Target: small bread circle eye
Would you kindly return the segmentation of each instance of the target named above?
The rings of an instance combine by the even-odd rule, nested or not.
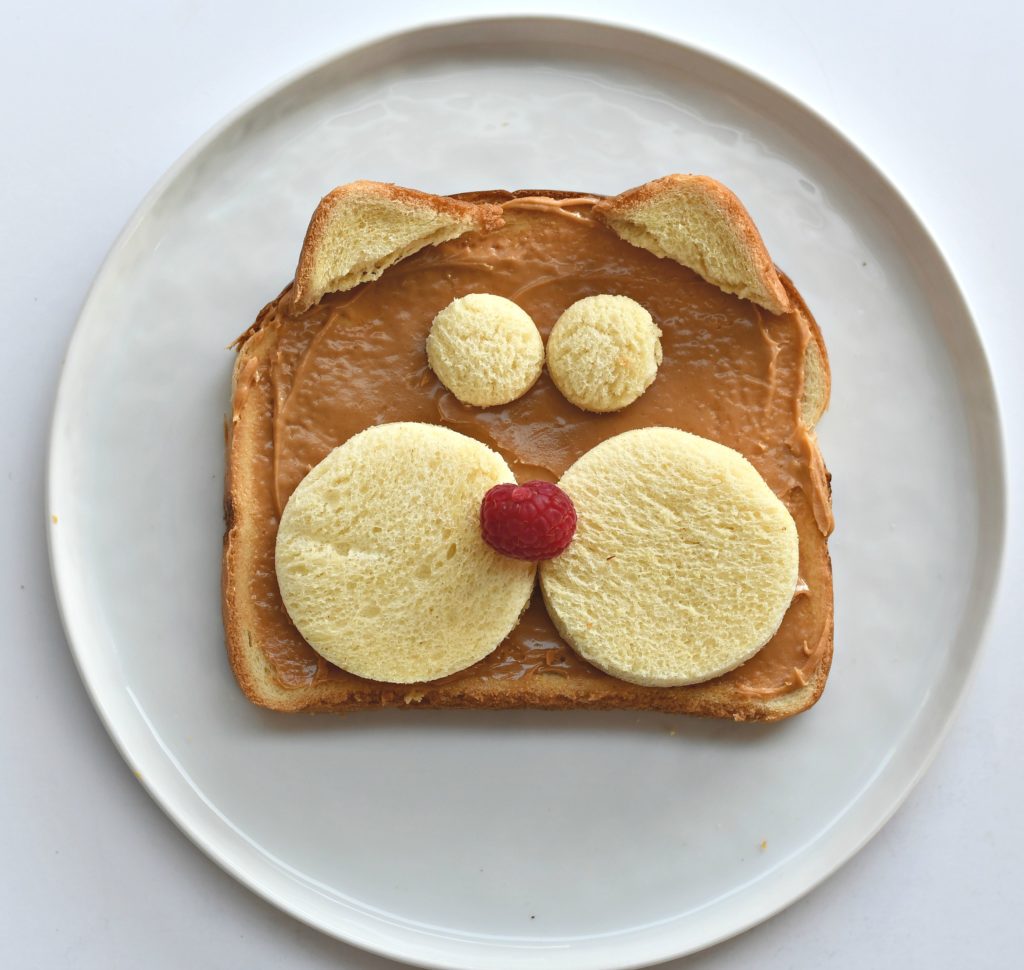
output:
[[[544,347],[542,338],[532,318],[521,308],[510,300],[493,294],[470,294],[454,300],[435,316],[425,344],[429,366],[444,386],[463,403],[478,407],[487,407],[509,403],[525,394],[538,379],[544,367]]]
[[[661,332],[644,306],[626,296],[602,294],[584,298],[574,303],[563,312],[550,333],[547,346],[547,364],[552,380],[566,399],[583,410],[600,413],[621,410],[639,398],[655,380],[662,359]]]

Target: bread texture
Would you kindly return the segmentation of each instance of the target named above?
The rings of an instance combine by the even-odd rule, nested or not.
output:
[[[647,310],[631,298],[619,295],[600,294],[581,299],[566,309],[554,325],[547,342],[548,369],[555,384],[567,399],[581,409],[601,413],[617,411],[636,401],[655,380],[662,359],[661,334]]]
[[[578,527],[574,541],[562,555],[541,564],[540,577],[545,603],[561,635],[586,660],[613,676],[641,685],[661,687],[701,683],[728,672],[753,656],[774,636],[793,598],[798,576],[799,545],[796,527],[788,511],[749,462],[732,449],[676,428],[644,428],[613,436],[586,453],[572,465],[558,483],[577,507]]]
[[[302,310],[314,305],[327,293],[347,290],[361,283],[378,278],[386,268],[424,247],[455,238],[468,231],[497,227],[502,221],[500,206],[478,205],[384,183],[357,181],[336,188],[322,199],[313,214],[303,244],[296,272],[293,299],[297,309]]]
[[[427,362],[443,385],[461,401],[472,406],[487,407],[508,403],[524,395],[541,375],[545,359],[544,344],[536,325],[527,313],[509,299],[491,294],[470,294],[454,300],[435,316],[426,341]]]
[[[392,683],[430,681],[464,669],[493,651],[516,625],[533,591],[535,566],[499,555],[484,542],[479,526],[479,508],[484,495],[493,485],[516,480],[503,458],[482,443],[441,426],[416,423],[392,423],[369,428],[336,448],[305,477],[288,501],[279,526],[276,547],[276,569],[279,587],[290,617],[306,641],[329,662],[357,676]]]
[[[276,391],[271,380],[261,379],[282,359],[281,317],[291,319],[298,279],[260,313],[254,325],[240,338],[232,385],[232,414],[228,429],[228,471],[226,480],[223,603],[228,655],[239,684],[253,703],[279,711],[318,711],[345,713],[385,706],[447,708],[629,709],[691,714],[739,720],[778,720],[808,709],[822,693],[831,664],[833,641],[831,571],[826,539],[832,523],[827,498],[827,475],[812,434],[808,440],[810,468],[823,484],[826,505],[812,510],[810,503],[789,504],[800,539],[800,575],[818,595],[808,598],[798,589],[794,604],[803,603],[814,638],[804,642],[805,651],[819,659],[803,674],[797,671],[783,694],[738,689],[734,674],[685,687],[648,687],[605,675],[591,666],[563,668],[542,653],[533,668],[501,677],[476,675],[476,666],[455,677],[411,684],[377,682],[332,670],[324,660],[289,683],[273,660],[274,640],[280,631],[268,627],[256,590],[269,565],[261,552],[269,529],[277,528],[272,498],[259,485],[255,472],[266,460],[266,437],[273,432],[272,418]],[[828,404],[829,378],[827,354],[818,326],[789,279],[777,273],[790,312],[798,317],[810,339],[800,350],[804,360],[798,396],[805,430],[809,432]],[[465,193],[456,200],[478,208],[498,209],[510,200],[539,196],[563,200],[583,194],[533,189],[512,193],[502,191]],[[536,594],[519,627],[528,630],[538,606]],[[615,414],[594,418],[599,421],[618,420]],[[501,648],[481,665],[502,655]],[[447,246],[462,247],[463,239]]]
[[[622,193],[595,206],[595,213],[625,240],[660,257],[671,258],[688,267],[723,290],[754,302],[775,314],[789,312],[789,299],[755,224],[738,198],[724,185],[706,176],[673,174]]]
[[[808,322],[811,336],[804,353],[804,379],[801,398],[801,417],[806,428],[814,429],[828,407],[831,391],[831,373],[827,353],[821,332],[804,300],[790,280],[784,274],[779,273],[789,294],[792,310]]]

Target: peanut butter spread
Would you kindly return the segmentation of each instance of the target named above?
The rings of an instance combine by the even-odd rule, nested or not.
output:
[[[260,521],[258,563],[248,592],[261,617],[261,647],[282,687],[296,687],[347,675],[328,664],[298,635],[281,602],[273,566],[277,518],[298,482],[335,447],[370,425],[399,421],[437,422],[487,443],[504,456],[519,480],[556,480],[578,457],[608,437],[640,427],[673,426],[727,444],[747,457],[790,510],[800,534],[800,585],[778,633],[753,659],[719,679],[747,693],[768,698],[800,687],[812,675],[827,644],[832,588],[822,539],[831,529],[830,505],[820,456],[800,417],[804,353],[811,335],[807,321],[797,313],[775,316],[708,283],[688,269],[625,242],[590,215],[595,199],[530,197],[504,202],[505,227],[469,235],[420,251],[387,270],[379,280],[327,298],[301,315],[292,309],[289,289],[264,312],[256,327],[274,350],[250,362],[236,378],[235,409],[258,387],[258,465],[250,500]],[[425,340],[434,316],[455,298],[479,291],[507,297],[529,313],[545,337],[563,310],[582,297],[603,293],[627,295],[646,307],[662,332],[663,361],[655,383],[632,406],[613,414],[587,414],[564,400],[545,373],[526,395],[507,405],[483,409],[463,405],[441,385],[427,366]],[[538,592],[517,628],[489,657],[444,681],[552,676],[610,680],[577,656],[556,633]]]

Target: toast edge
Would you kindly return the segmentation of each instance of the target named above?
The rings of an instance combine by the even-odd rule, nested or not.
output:
[[[745,293],[743,297],[757,303],[772,314],[785,314],[792,310],[787,289],[780,278],[757,226],[745,205],[731,189],[714,179],[703,175],[675,173],[648,182],[602,200],[595,208],[595,214],[623,239],[631,244],[646,248],[660,256],[666,255],[650,247],[651,240],[641,241],[624,236],[620,224],[632,223],[644,229],[643,219],[636,217],[645,206],[684,188],[699,194],[714,212],[719,226],[740,243],[757,283],[757,294]],[[690,266],[701,276],[724,291],[734,293],[738,291],[699,266]]]
[[[501,210],[495,205],[430,194],[396,185],[362,180],[338,186],[320,200],[310,219],[302,244],[294,280],[293,300],[298,310],[308,309],[330,292],[346,291],[359,283],[359,278],[349,279],[350,273],[334,288],[321,292],[313,283],[316,265],[325,258],[323,248],[335,209],[351,196],[358,196],[408,211],[427,210],[448,220],[452,230],[444,239],[454,238],[471,230],[488,230],[499,227],[503,222]],[[384,258],[378,274],[398,260],[432,243],[431,239],[425,238],[408,251]]]

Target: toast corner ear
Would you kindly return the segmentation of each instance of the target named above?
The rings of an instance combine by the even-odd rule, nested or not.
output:
[[[316,304],[327,293],[345,291],[361,283],[378,278],[388,267],[427,246],[438,244],[473,230],[491,230],[504,224],[501,206],[489,204],[475,204],[389,184],[363,180],[339,186],[322,198],[312,216],[303,243],[296,271],[292,300],[296,309],[301,312]]]
[[[792,305],[756,226],[746,209],[734,193],[721,183],[707,176],[687,174],[672,174],[626,191],[595,205],[594,213],[623,239],[660,257],[674,259],[724,291],[752,301],[774,314],[791,312]]]

